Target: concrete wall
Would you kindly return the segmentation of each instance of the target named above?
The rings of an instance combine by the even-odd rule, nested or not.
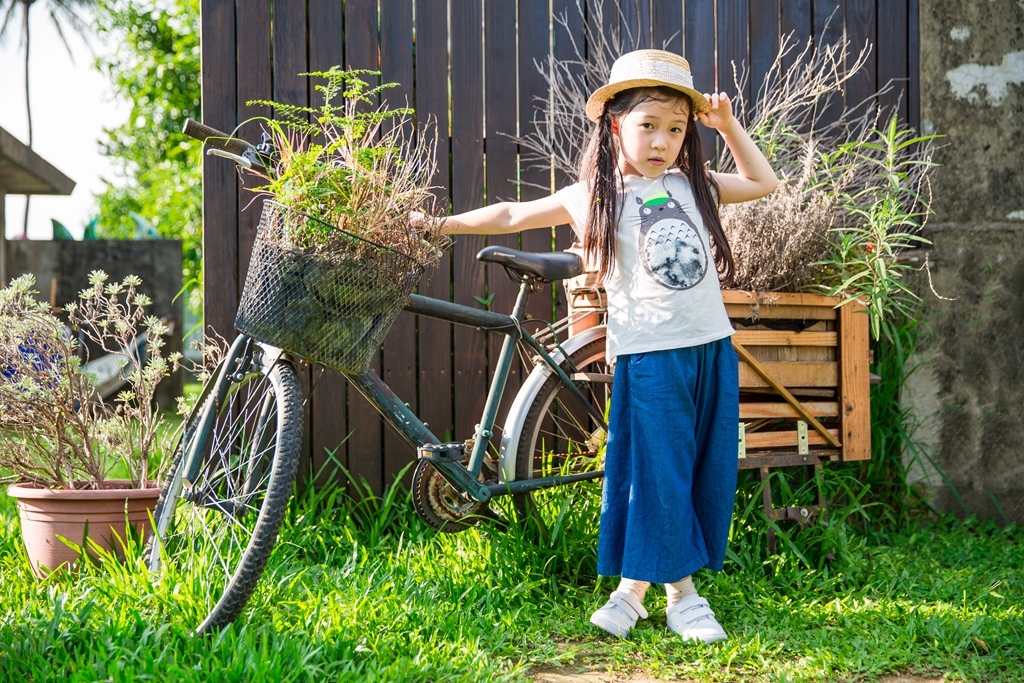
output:
[[[924,421],[918,433],[933,463],[915,463],[911,476],[930,488],[935,505],[965,514],[1024,522],[1024,236],[1024,0],[933,0],[920,3],[921,109],[922,131],[946,136],[936,158],[943,166],[933,173],[934,216],[924,235],[933,241],[930,253],[934,290],[954,301],[939,300],[922,282],[920,289],[932,334],[922,341],[905,399]]]
[[[88,277],[93,270],[102,270],[117,282],[130,273],[139,276],[143,281],[140,291],[150,296],[153,302],[149,312],[161,318],[169,316],[176,325],[174,334],[169,336],[164,350],[167,354],[182,351],[183,320],[181,299],[173,300],[181,287],[182,258],[181,243],[177,240],[116,241],[57,241],[15,240],[8,243],[7,258],[7,272],[10,280],[27,272],[35,276],[41,299],[50,301],[52,295],[58,308],[77,300],[79,292],[89,286]],[[184,375],[179,372],[160,384],[156,398],[161,407],[174,408],[176,397],[181,395]]]

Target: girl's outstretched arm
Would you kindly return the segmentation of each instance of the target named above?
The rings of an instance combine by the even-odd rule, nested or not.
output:
[[[570,223],[570,216],[561,201],[553,195],[538,200],[523,202],[503,202],[489,205],[473,210],[448,217],[443,223],[442,234],[500,234]],[[422,216],[414,215],[409,218],[415,228],[418,221],[422,221]]]
[[[704,125],[717,130],[723,137],[736,163],[737,173],[717,173],[721,203],[736,203],[758,199],[771,193],[778,186],[778,178],[761,151],[754,143],[733,114],[729,97],[725,93],[705,95],[711,105],[711,111],[697,113],[697,119]]]

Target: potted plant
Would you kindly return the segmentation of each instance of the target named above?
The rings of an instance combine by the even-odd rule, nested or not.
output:
[[[83,366],[84,347],[46,303],[36,300],[33,275],[22,275],[0,291],[0,473],[13,482],[6,492],[18,501],[23,536],[33,572],[41,577],[96,548],[117,551],[131,528],[143,534],[159,492],[156,480],[171,438],[153,401],[155,386],[177,366],[178,354],[166,358],[162,353],[167,325],[144,312],[151,299],[137,290],[142,280],[132,275],[115,284],[101,271],[94,271],[78,302],[65,307],[73,329],[105,353],[119,356],[127,388],[108,403],[95,389],[95,378]]]

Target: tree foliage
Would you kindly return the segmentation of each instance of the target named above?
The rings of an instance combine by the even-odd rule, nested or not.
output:
[[[117,48],[98,60],[98,67],[108,76],[116,94],[132,105],[126,122],[106,129],[102,149],[112,160],[118,176],[104,179],[107,188],[97,196],[99,209],[98,236],[110,238],[132,238],[147,221],[164,237],[183,240],[183,279],[192,292],[192,304],[197,308],[201,289],[201,144],[180,133],[185,118],[200,119],[200,82],[199,0],[100,0],[97,16],[97,31],[104,42]]]

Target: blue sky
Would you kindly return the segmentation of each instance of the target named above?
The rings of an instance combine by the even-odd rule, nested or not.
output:
[[[111,88],[102,74],[93,67],[94,55],[76,34],[68,37],[74,57],[73,62],[48,18],[37,8],[31,12],[32,28],[32,58],[30,78],[33,117],[34,151],[78,184],[70,197],[33,196],[30,207],[29,238],[48,240],[51,236],[51,217],[61,221],[77,236],[81,235],[84,226],[94,215],[93,195],[103,188],[101,177],[112,177],[111,165],[100,153],[98,143],[104,125],[112,126],[122,122],[128,113],[128,105],[114,100]],[[18,34],[9,32],[0,45],[0,126],[23,142],[27,141],[27,124],[24,100],[23,55]],[[8,196],[6,203],[6,232],[9,237],[21,234],[25,200],[20,196]],[[91,45],[96,52],[106,48],[93,38]]]

